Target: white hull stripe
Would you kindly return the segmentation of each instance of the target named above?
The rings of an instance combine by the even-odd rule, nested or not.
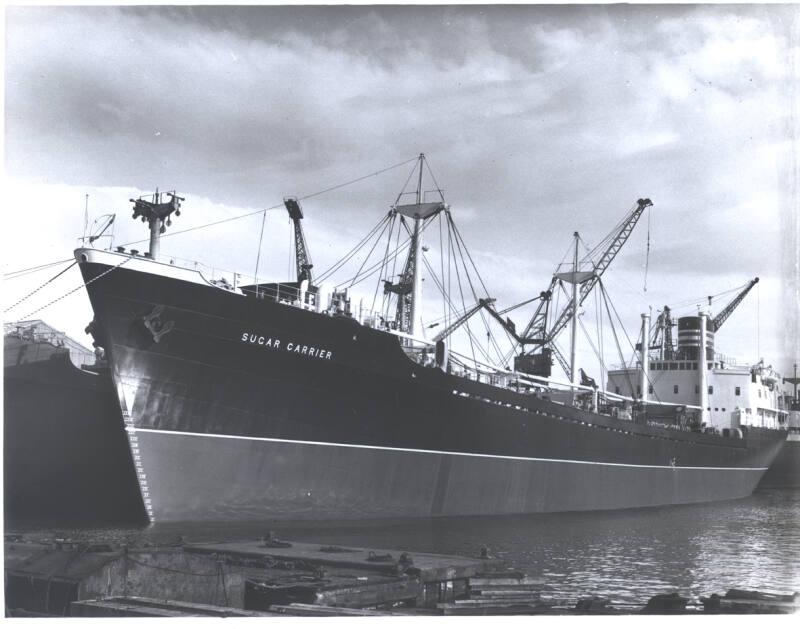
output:
[[[150,433],[168,435],[212,438],[251,441],[255,441],[292,444],[376,450],[471,457],[523,461],[577,464],[616,467],[667,469],[700,470],[751,471],[766,471],[767,467],[701,467],[662,465],[645,465],[586,461],[515,456],[446,451],[352,444],[256,437],[236,435],[227,435],[139,428],[134,428],[135,433]]]

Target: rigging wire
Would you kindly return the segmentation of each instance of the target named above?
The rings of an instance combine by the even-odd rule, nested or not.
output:
[[[616,328],[611,322],[611,328],[612,332],[618,352],[619,357],[622,364],[622,368],[626,376],[632,393],[635,389],[629,371],[626,367],[625,360],[616,330]],[[604,285],[601,281],[598,281],[598,285],[600,286],[603,299],[609,319],[609,323],[612,319],[611,311],[609,308],[609,300]]]
[[[339,260],[323,272],[317,278],[317,282],[321,283],[329,278],[332,274],[336,272],[354,256],[374,235],[381,227],[385,221],[390,220],[391,212],[381,218],[375,226],[370,231],[367,235]]]
[[[709,296],[713,300],[718,298],[735,292],[739,292],[747,286],[749,282],[745,282],[744,284],[720,292],[713,295],[707,295],[686,300],[678,303],[674,306],[669,307],[674,312],[687,308],[692,309],[698,302],[702,303],[706,303]]]
[[[350,288],[356,283],[356,279],[358,278],[362,271],[362,270],[374,251],[380,240],[388,225],[388,221],[384,226],[383,230],[379,234],[371,248],[365,257],[355,276],[353,278],[349,285]],[[380,268],[382,269],[385,263],[385,259],[380,261]]]
[[[382,265],[378,276],[384,276],[384,267],[388,268],[388,260],[389,248],[391,243],[392,235],[394,228],[396,215],[393,216],[391,213],[387,216],[391,217],[389,221],[389,232],[386,241],[386,247],[382,261]],[[375,313],[375,303],[377,300],[378,291],[380,287],[380,281],[376,282],[375,289],[371,306],[371,311]],[[384,311],[382,307],[380,311]]]
[[[400,190],[394,204],[395,206],[398,205],[401,199],[404,194],[411,194],[406,192],[405,191],[407,186],[412,177],[417,171],[417,166],[416,164],[411,170],[406,180]],[[419,162],[419,157],[415,157],[410,161]]]
[[[650,246],[651,215],[651,211],[652,205],[648,206],[647,230],[646,251],[646,257],[644,277],[644,285],[643,289],[646,294],[647,291],[647,283],[649,266]]]
[[[263,235],[266,217],[266,210],[264,210],[263,214],[257,254],[255,269],[254,279],[254,283],[256,287],[256,295],[258,298],[258,274]]]
[[[178,235],[210,227],[260,214],[265,211],[272,211],[284,208],[282,204],[258,210],[244,214],[230,217],[209,223],[180,230],[168,232],[160,235],[161,239]],[[123,243],[121,247],[149,242],[149,238]]]
[[[417,156],[410,159],[362,176],[352,180],[318,191],[298,197],[297,200],[302,201],[351,185],[372,177],[379,175],[417,160]],[[216,221],[202,225],[192,227],[182,230],[169,232],[161,235],[161,238],[177,235],[245,218],[259,214],[264,211],[272,211],[284,208],[283,202],[266,208]],[[142,239],[125,243],[121,246],[127,246],[146,242],[150,239]]]
[[[375,274],[383,266],[383,261],[378,261],[363,271],[360,276],[358,275],[352,277],[338,284],[341,286],[350,283],[350,286],[357,284]],[[390,258],[396,258],[408,248],[410,244],[410,239],[406,239],[402,244],[399,249],[394,251],[390,254]]]
[[[417,160],[416,156],[412,158],[359,177],[355,179],[339,184],[330,187],[304,196],[298,197],[298,200],[306,200],[359,182],[369,178],[379,175]]]
[[[458,252],[459,252],[459,258],[464,269],[464,273],[472,293],[472,297],[476,301],[478,300],[478,296],[469,273],[463,251],[462,250],[462,242],[459,233],[452,220],[452,217],[448,214],[448,219],[453,231]],[[485,329],[487,326],[484,313],[481,311],[481,316]],[[472,333],[467,320],[466,325],[469,332]],[[491,362],[487,354],[483,354],[487,358],[487,362]],[[482,346],[478,344],[478,348],[482,350]],[[463,293],[462,291],[462,303],[464,302]],[[456,262],[456,269],[458,269],[458,262]],[[502,354],[499,357],[502,362]],[[481,283],[483,284],[482,278]]]
[[[460,276],[460,274],[457,262],[453,265],[456,272],[456,277],[462,304],[462,308],[466,309],[465,301]],[[468,320],[464,324],[468,334],[468,338],[473,361],[477,364],[475,353],[474,344],[472,338],[472,334]],[[455,250],[453,247],[453,258],[455,258]],[[451,242],[451,248],[452,246],[452,240]]]
[[[466,259],[469,259],[484,291],[484,295],[488,297],[488,290],[472,257],[462,237],[449,212],[447,212],[448,221],[452,228],[455,236],[465,273],[475,300],[477,301],[478,297],[470,275],[466,265]],[[500,363],[505,363],[503,354],[493,337],[486,319],[486,314],[481,310],[480,316],[489,337],[490,344],[492,344],[496,353]],[[510,334],[504,329],[508,339],[511,340]],[[462,252],[462,245],[467,257],[465,258]]]
[[[756,354],[760,361],[761,360],[760,349],[760,284],[756,285],[757,309],[756,325],[757,329],[757,350]]]
[[[425,160],[425,165],[436,187],[436,191],[438,192],[442,202],[445,202],[443,191],[439,185],[432,170],[431,169],[429,164],[427,160]]]
[[[441,212],[438,216],[439,238],[439,244],[441,275],[441,279],[443,285],[445,277],[444,270],[444,255],[443,244],[442,223]],[[447,318],[447,314],[448,310],[446,302],[443,299],[442,306],[442,311],[445,319]],[[444,286],[442,286],[442,292],[444,295]]]
[[[432,266],[425,255],[422,260],[430,273],[433,280],[443,297],[446,304],[450,306],[453,318],[456,320],[465,314],[468,310],[472,309],[474,305],[457,312],[455,305],[449,297],[444,291],[444,286],[436,275]],[[478,346],[481,355],[488,363],[493,360],[486,351],[485,352],[474,334],[468,329],[471,338]],[[435,324],[442,321],[442,318],[432,319],[430,323]],[[429,325],[426,327],[430,328],[433,326]]]

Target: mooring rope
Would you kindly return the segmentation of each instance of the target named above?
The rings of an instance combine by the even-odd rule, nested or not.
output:
[[[130,261],[133,258],[127,258],[118,264],[108,269],[99,275],[69,291],[57,298],[47,303],[35,310],[22,317],[22,320],[27,320],[33,315],[65,298],[106,275]]]
[[[3,274],[3,277],[7,279],[13,279],[41,270],[69,262],[75,258],[71,257],[66,259],[60,260],[31,267],[8,272]]]
[[[17,306],[22,303],[45,287],[64,273],[77,264],[77,260],[73,260],[72,264],[67,267],[48,280],[38,287],[23,297],[11,306],[5,309],[3,313],[6,313],[13,309]],[[22,318],[27,320],[27,317]]]

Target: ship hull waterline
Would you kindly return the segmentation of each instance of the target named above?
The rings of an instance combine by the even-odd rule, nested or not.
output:
[[[744,497],[750,494],[764,471],[694,468],[645,468],[561,461],[520,460],[438,453],[401,451],[323,444],[270,441],[181,433],[136,431],[150,482],[155,521],[211,521],[321,518],[342,519],[514,514],[615,509],[701,502]]]
[[[81,264],[103,344],[108,353],[142,493],[151,521],[172,521],[468,515],[616,509],[741,498],[750,494],[780,448],[783,436],[767,430],[750,430],[743,440],[630,423],[560,405],[552,401],[422,367],[406,357],[396,336],[362,326],[350,318],[326,315],[193,282],[87,260]]]

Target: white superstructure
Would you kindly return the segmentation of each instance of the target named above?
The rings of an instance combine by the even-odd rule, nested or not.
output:
[[[780,377],[771,366],[764,366],[762,362],[752,366],[727,363],[717,355],[714,360],[707,363],[706,384],[706,424],[719,429],[734,428],[744,425],[776,428],[785,426],[788,415],[780,385]],[[697,360],[679,359],[667,360],[650,356],[647,398],[651,403],[663,402],[692,405],[701,405],[701,376]],[[640,383],[641,371],[638,363],[608,373],[608,391],[638,399],[643,398]]]

